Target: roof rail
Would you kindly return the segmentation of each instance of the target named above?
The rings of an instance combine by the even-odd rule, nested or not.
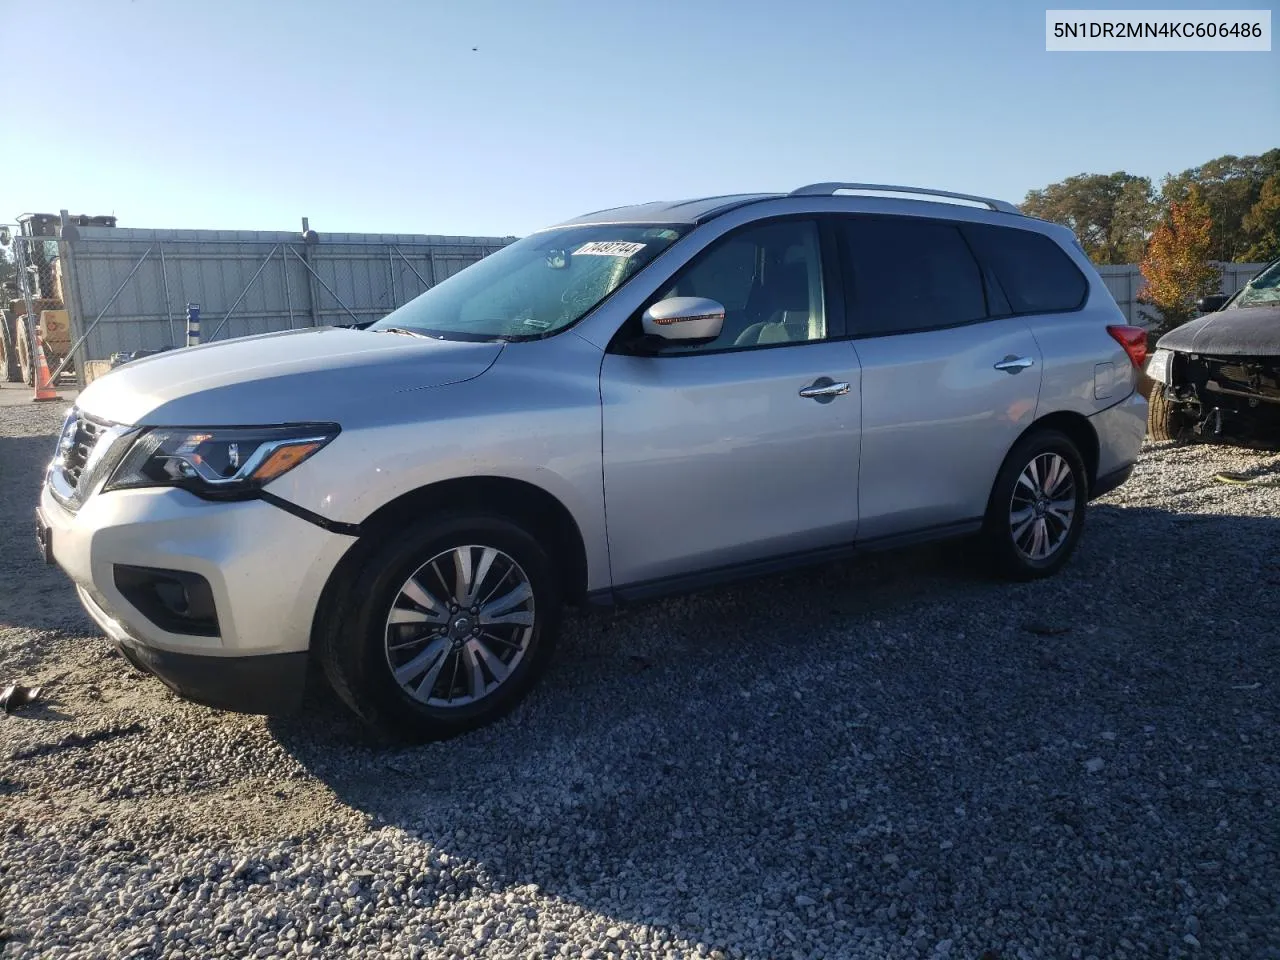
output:
[[[1014,205],[1005,201],[973,195],[925,188],[877,184],[833,182],[825,182],[806,185],[792,191],[790,196],[822,196],[833,195],[840,190],[851,190],[869,192],[916,194],[920,195],[965,200],[984,205],[995,211],[1021,215],[1021,211]]]

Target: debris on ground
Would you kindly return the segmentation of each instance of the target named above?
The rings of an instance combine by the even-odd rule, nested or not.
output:
[[[0,694],[0,708],[6,714],[10,714],[15,710],[33,702],[41,696],[42,688],[38,686],[32,687],[20,684],[8,684]]]

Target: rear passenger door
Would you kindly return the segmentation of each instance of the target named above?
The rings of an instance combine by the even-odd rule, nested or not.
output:
[[[913,217],[865,215],[841,218],[840,239],[849,325],[862,369],[863,418],[859,491],[859,541],[925,531],[937,531],[982,518],[997,473],[1010,447],[1035,417],[1043,361],[1036,341],[1024,319],[1012,316],[993,277],[982,268],[958,223]]]

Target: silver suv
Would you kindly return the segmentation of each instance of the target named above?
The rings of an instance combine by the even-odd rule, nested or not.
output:
[[[296,708],[313,654],[342,700],[374,727],[417,738],[440,738],[487,723],[516,704],[549,661],[562,604],[645,598],[906,542],[965,536],[1005,575],[1024,580],[1057,572],[1077,547],[1088,501],[1128,479],[1145,432],[1147,402],[1134,390],[1146,336],[1126,321],[1070,232],[996,200],[908,188],[826,182],[782,194],[741,195],[605,209],[532,234],[459,273],[365,329],[325,328],[257,336],[144,358],[119,367],[86,388],[66,420],[42,492],[37,529],[47,557],[68,572],[87,611],[130,660],[193,700],[228,709],[273,713]]]

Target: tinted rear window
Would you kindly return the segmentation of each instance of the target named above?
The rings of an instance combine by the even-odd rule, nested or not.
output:
[[[1084,302],[1088,288],[1086,279],[1067,254],[1049,237],[1033,231],[984,225],[970,224],[963,228],[973,248],[998,280],[1013,312],[1019,314],[1071,311],[1080,307]]]
[[[895,334],[968,323],[986,317],[986,305],[980,268],[957,226],[905,218],[851,218],[843,222],[846,271],[850,278],[855,333],[859,335]]]

